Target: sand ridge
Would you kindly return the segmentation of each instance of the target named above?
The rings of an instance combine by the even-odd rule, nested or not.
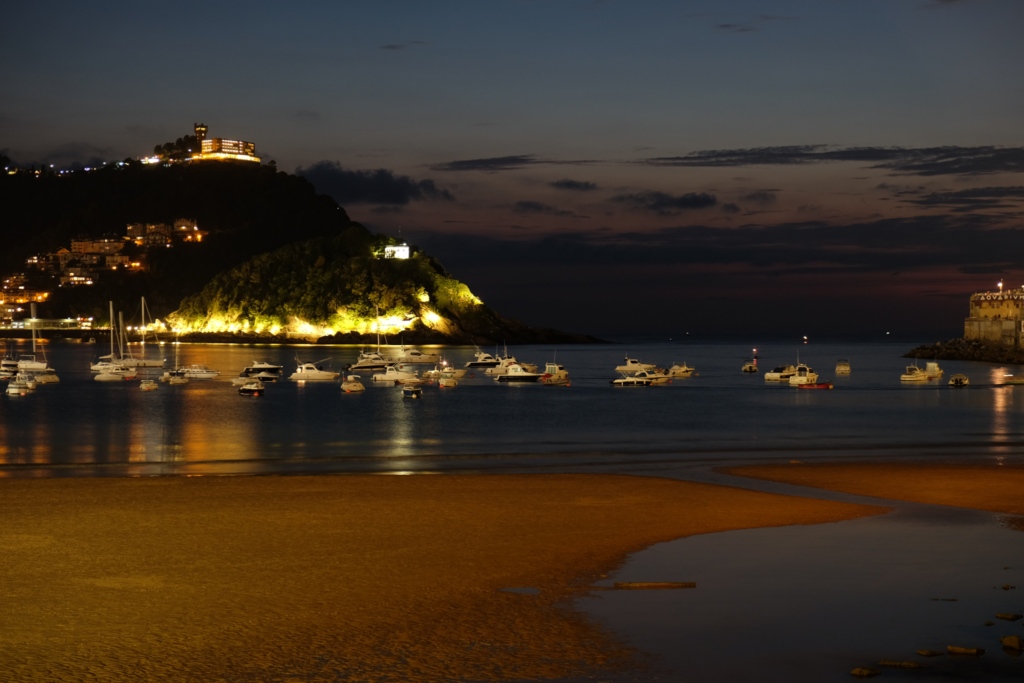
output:
[[[0,603],[1,681],[260,681],[407,680],[411,681],[539,679],[586,675],[635,662],[632,653],[613,636],[572,609],[568,599],[642,547],[683,536],[742,528],[833,522],[883,512],[882,508],[776,495],[714,485],[621,475],[449,475],[441,476],[328,476],[205,478],[0,480]],[[505,594],[500,587],[540,587],[540,595]],[[650,580],[686,580],[658,575]]]

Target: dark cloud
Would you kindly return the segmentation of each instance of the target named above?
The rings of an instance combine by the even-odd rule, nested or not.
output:
[[[436,200],[451,201],[455,199],[449,191],[438,188],[434,181],[429,179],[415,181],[407,176],[397,175],[388,169],[366,170],[346,170],[338,162],[323,160],[306,168],[300,167],[296,169],[296,174],[304,177],[312,183],[318,192],[332,196],[341,205],[361,203],[403,205],[411,201]]]
[[[556,216],[573,216],[573,212],[561,210],[543,203],[534,201],[518,201],[513,206],[513,211],[523,214],[540,214]]]
[[[553,187],[557,189],[576,191],[592,191],[598,188],[597,184],[587,181],[579,181],[568,179],[563,179],[548,183]]]
[[[613,197],[611,201],[626,204],[634,208],[650,211],[660,215],[673,215],[682,210],[706,208],[713,206],[717,203],[716,196],[705,193],[689,193],[678,195],[655,191],[647,191],[638,193],[624,194]]]
[[[741,210],[739,206],[734,203],[727,203],[721,205],[722,212],[727,213],[739,213]]]
[[[379,46],[379,49],[393,51],[402,50],[413,46],[426,45],[427,41],[421,41],[415,40],[413,41],[408,41],[404,43],[392,44],[388,44]]]
[[[956,191],[935,192],[912,199],[905,199],[904,202],[920,206],[950,208],[955,211],[965,212],[979,209],[1010,208],[1018,208],[1018,204],[1006,202],[1009,200],[1019,200],[1024,199],[1024,187],[1016,186],[1014,187],[997,187],[975,188]]]
[[[831,162],[854,162],[867,164],[871,168],[892,170],[896,173],[923,176],[954,175],[977,175],[991,173],[1024,172],[1024,147],[954,147],[911,148],[891,147],[864,147],[842,148],[826,145],[800,145],[795,146],[752,148],[731,150],[708,150],[693,152],[682,156],[649,158],[640,162],[645,165],[679,167],[738,167],[760,165],[795,165]]]
[[[740,197],[742,201],[753,203],[763,206],[767,206],[775,203],[777,199],[777,195],[770,191],[756,191]]]
[[[546,163],[546,161],[532,154],[500,157],[453,161],[436,164],[430,168],[437,171],[494,171],[513,170],[527,166]]]

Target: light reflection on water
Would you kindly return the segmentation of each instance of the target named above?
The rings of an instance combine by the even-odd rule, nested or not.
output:
[[[49,475],[94,474],[240,473],[319,471],[388,472],[399,458],[412,470],[490,469],[627,458],[679,460],[767,459],[828,453],[832,456],[1006,454],[1024,444],[1024,432],[1014,427],[1023,407],[1013,396],[1024,387],[992,386],[1013,369],[978,363],[943,362],[945,379],[924,384],[899,383],[906,361],[899,356],[911,343],[833,343],[804,346],[759,344],[762,368],[795,361],[796,351],[837,387],[832,391],[801,391],[738,372],[750,348],[745,344],[656,343],[645,344],[514,348],[513,353],[540,366],[556,352],[573,379],[571,388],[498,384],[478,370],[452,391],[426,386],[422,400],[404,399],[396,387],[372,381],[364,372],[365,393],[344,395],[338,382],[278,382],[261,398],[240,397],[229,380],[256,358],[295,368],[296,348],[180,344],[181,364],[202,362],[222,371],[221,378],[140,392],[137,382],[96,383],[86,368],[98,346],[50,343],[47,354],[62,380],[23,397],[0,396],[0,474],[39,474],[34,468],[51,465]],[[612,389],[613,369],[626,354],[666,366],[683,356],[700,374],[662,387]],[[359,353],[355,347],[298,348],[301,359],[334,356],[328,363],[338,372]],[[443,350],[457,367],[472,358],[473,348],[457,347]],[[833,368],[838,357],[850,357],[853,375],[833,378]],[[972,378],[970,388],[950,389],[947,377],[960,371]]]

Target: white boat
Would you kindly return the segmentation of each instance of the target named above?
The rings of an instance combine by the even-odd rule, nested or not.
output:
[[[681,365],[675,363],[666,373],[668,377],[676,378],[679,377],[689,377],[695,373],[695,368],[688,366],[685,362]]]
[[[384,370],[390,363],[379,353],[371,352],[369,353],[360,353],[358,357],[357,362],[349,367],[350,370]]]
[[[764,378],[766,382],[788,382],[791,377],[796,374],[797,370],[796,366],[790,365],[781,365],[783,366],[778,366],[771,371],[765,373]]]
[[[458,386],[458,380],[454,378],[446,377],[442,377],[438,382],[438,386],[441,388],[453,388]]]
[[[0,377],[12,377],[16,375],[18,371],[18,361],[14,358],[10,351],[8,351],[0,362]]]
[[[543,384],[551,386],[570,386],[569,374],[565,368],[555,362],[546,363],[545,371],[542,375],[540,380]]]
[[[906,371],[900,378],[901,381],[910,382],[923,382],[928,381],[929,377],[925,371],[916,365],[911,366],[906,366]]]
[[[34,390],[37,386],[37,381],[33,374],[22,371],[9,380],[9,385],[13,384],[21,388],[24,388],[28,390]]]
[[[756,359],[747,359],[744,363],[740,370],[745,373],[758,373],[759,371]]]
[[[969,380],[967,376],[962,374],[956,374],[951,377],[949,384],[951,386],[957,387],[968,386],[969,384]]]
[[[816,384],[818,379],[818,374],[814,373],[813,369],[800,362],[797,367],[796,372],[788,381],[791,386],[798,386],[804,384]]]
[[[387,349],[381,354],[387,360],[392,363],[399,363],[403,364],[416,363],[435,363],[439,362],[440,358],[439,354],[425,354],[413,347],[407,347],[403,345],[398,350]]]
[[[332,381],[338,377],[340,373],[321,369],[323,368],[313,363],[300,363],[297,368],[296,372],[291,375],[289,379],[300,381]]]
[[[264,382],[268,381],[273,382],[281,378],[283,370],[283,366],[273,364],[263,361],[253,361],[252,365],[247,367],[242,370],[241,376],[249,377]]]
[[[638,379],[648,379],[650,385],[658,385],[667,383],[671,381],[671,378],[666,374],[662,374],[651,371],[642,371],[635,374],[634,377]]]
[[[133,379],[136,377],[136,369],[123,366],[112,366],[112,367],[98,374],[94,378],[95,381],[107,382],[122,381]]]
[[[535,382],[539,380],[541,376],[539,373],[529,371],[520,364],[514,364],[506,367],[506,371],[502,374],[495,376],[495,381],[502,382]]]
[[[8,383],[5,391],[9,395],[25,395],[31,391],[26,383],[12,378]]]
[[[649,371],[654,370],[656,366],[653,364],[645,364],[640,362],[639,360],[626,357],[624,364],[616,367],[615,370],[621,373],[634,374],[641,371]]]
[[[36,330],[35,326],[36,312],[36,304],[32,303],[30,308],[31,314],[32,350],[32,354],[23,354],[19,360],[17,366],[19,371],[25,371],[36,375],[41,383],[45,383],[58,382],[59,380],[53,369],[49,367],[45,355],[45,349],[43,349],[43,361],[36,360]]]
[[[140,384],[140,389],[143,391],[152,391],[158,389],[158,385],[156,381],[152,380],[142,380]]]
[[[371,380],[377,381],[397,382],[407,380],[413,380],[418,379],[417,375],[415,371],[409,371],[399,368],[401,366],[391,365],[386,368],[384,373],[377,373],[372,375]]]
[[[520,367],[524,367],[528,364],[519,363],[515,357],[506,354],[506,355],[499,359],[498,365],[486,369],[484,374],[495,376],[506,374],[509,368],[515,365],[519,365]]]
[[[838,359],[835,374],[838,375],[847,375],[851,374],[851,367],[849,361],[846,359]]]
[[[640,378],[622,373],[621,377],[610,382],[611,385],[623,387],[630,386],[649,386],[651,382],[648,378]]]
[[[231,382],[233,386],[243,386],[249,382],[254,380],[257,378],[251,378],[243,371],[238,377],[232,378]]]
[[[944,372],[939,366],[937,362],[932,361],[926,363],[925,373],[927,374],[929,379],[934,379],[939,378],[943,376]]]
[[[348,375],[342,382],[341,387],[344,392],[348,393],[357,392],[361,392],[365,390],[365,386],[362,384],[358,375]]]
[[[260,380],[251,379],[238,389],[239,395],[250,396],[261,396],[265,391],[265,386]]]
[[[180,385],[185,384],[189,382],[188,378],[184,376],[171,375],[169,378],[168,383],[172,385]]]
[[[497,366],[500,361],[492,356],[492,355],[478,350],[475,354],[475,360],[467,362],[465,368],[491,368]]]
[[[192,364],[184,369],[184,376],[189,379],[213,379],[219,376],[220,372],[209,368],[204,364]]]

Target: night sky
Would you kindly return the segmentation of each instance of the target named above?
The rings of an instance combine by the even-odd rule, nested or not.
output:
[[[221,3],[5,3],[0,10],[0,150],[17,162],[63,165],[142,156],[204,121],[212,136],[249,140],[282,170],[300,172],[369,228],[401,235],[431,252],[496,310],[534,324],[586,332],[749,332],[961,330],[971,291],[1024,284],[1024,4],[1018,0],[743,0],[641,3],[537,0],[533,2]]]

